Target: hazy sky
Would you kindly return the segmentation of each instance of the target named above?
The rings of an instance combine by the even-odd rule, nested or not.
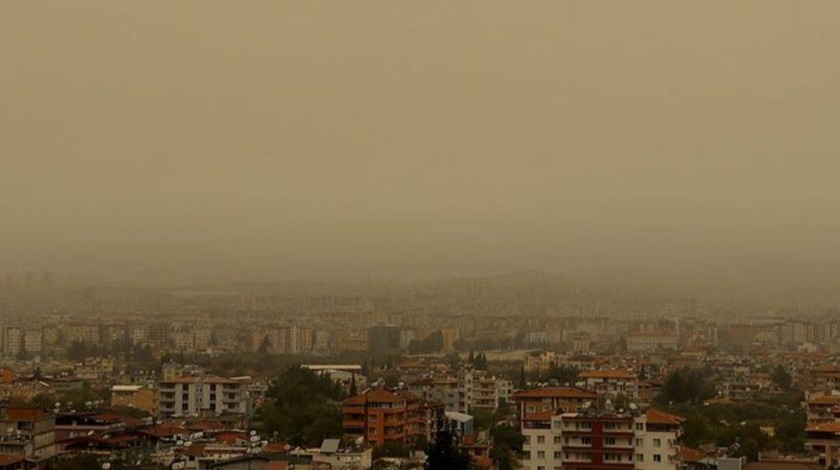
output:
[[[42,268],[122,279],[161,282],[217,278],[366,278],[421,278],[539,269],[574,277],[599,277],[698,290],[728,285],[761,289],[808,285],[839,287],[840,263],[840,3],[828,1],[611,2],[411,1],[5,1],[0,13],[0,270]]]

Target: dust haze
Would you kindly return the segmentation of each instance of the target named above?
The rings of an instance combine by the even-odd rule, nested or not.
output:
[[[278,1],[218,2],[9,1],[2,4],[0,35],[0,271],[51,269],[63,276],[111,282],[156,284],[288,279],[411,281],[535,269],[589,282],[678,294],[752,296],[816,293],[830,296],[840,288],[840,35],[838,2],[729,2],[364,2]]]

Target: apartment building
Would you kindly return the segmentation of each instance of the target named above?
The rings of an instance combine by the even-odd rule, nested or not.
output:
[[[157,415],[157,402],[154,390],[141,385],[113,385],[110,390],[110,403],[112,407],[124,406],[145,411],[153,415]]]
[[[366,446],[375,446],[390,442],[396,442],[406,445],[421,437],[430,440],[435,436],[444,419],[444,408],[442,404],[426,402],[416,395],[405,390],[372,389],[344,401],[344,434],[346,439],[363,439]]]
[[[0,408],[0,453],[5,454],[24,456],[31,464],[25,468],[32,469],[46,468],[52,458],[56,455],[55,438],[55,415],[34,409],[13,407],[2,404]]]
[[[583,387],[588,390],[593,391],[604,397],[612,399],[620,395],[630,398],[636,398],[638,395],[638,380],[636,375],[624,370],[591,370],[579,373],[579,378],[582,382]]]
[[[630,352],[653,352],[659,350],[674,350],[678,349],[678,336],[676,331],[669,331],[641,331],[628,333],[626,337],[627,350]]]
[[[820,462],[826,466],[836,468],[840,462],[840,422],[832,421],[812,424],[805,428],[806,436],[805,442],[806,449],[819,455]]]
[[[12,356],[19,354],[24,349],[24,341],[25,329],[18,327],[6,327],[4,331],[3,345],[5,355]]]
[[[591,413],[556,413],[549,410],[526,415],[521,424],[525,440],[523,445],[524,457],[522,462],[524,470],[585,470],[600,469],[631,470],[635,469],[634,456],[634,417],[623,414]]]
[[[553,412],[557,410],[564,412],[582,411],[597,402],[598,397],[597,393],[581,389],[565,387],[554,387],[515,392],[513,398],[516,404],[521,419],[528,415],[538,412]]]
[[[231,413],[247,413],[248,407],[246,389],[251,380],[245,379],[233,379],[209,375],[205,376],[171,378],[165,379],[159,383],[158,402],[158,410],[162,416],[193,416],[210,413],[214,414]]]
[[[635,436],[634,438],[636,470],[676,470],[679,465],[679,441],[682,436],[684,418],[655,409],[649,409],[647,412],[635,418],[634,427]]]
[[[456,375],[437,378],[420,379],[409,384],[409,390],[426,400],[441,403],[445,406],[446,411],[471,414],[478,410],[496,411],[501,401],[509,401],[513,393],[513,386],[510,380],[491,375],[486,372],[469,368],[459,370]]]
[[[559,411],[539,411],[526,415],[521,421],[522,433],[525,438],[523,466],[527,470],[590,469],[617,469],[656,470],[677,469],[679,465],[679,440],[682,435],[683,418],[652,409],[638,416],[591,411],[580,413],[566,413]]]
[[[522,432],[525,439],[523,466],[526,470],[551,470],[568,469],[662,470],[678,468],[678,442],[682,432],[683,418],[656,410],[650,410],[636,417],[628,414],[597,412],[571,413],[549,411],[536,412],[526,415],[521,421]]]

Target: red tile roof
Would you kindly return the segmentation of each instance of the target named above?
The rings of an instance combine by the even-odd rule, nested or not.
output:
[[[375,389],[367,392],[347,399],[343,403],[352,405],[357,404],[361,405],[367,403],[395,403],[405,400],[393,392],[382,389]]]
[[[809,426],[805,429],[807,433],[808,432],[827,432],[840,433],[840,423],[836,422],[826,422],[824,423],[820,423]]]
[[[678,425],[684,422],[685,418],[675,415],[659,410],[651,408],[652,409],[647,410],[646,415],[647,423],[652,424]]]
[[[626,371],[622,370],[594,370],[592,371],[585,371],[579,374],[579,377],[584,378],[604,378],[625,379],[629,379],[631,380],[636,378],[636,376]]]
[[[679,459],[683,462],[690,463],[697,463],[707,455],[699,450],[688,447],[682,446],[678,452]]]
[[[34,421],[46,416],[46,413],[40,410],[32,408],[25,408],[9,407],[6,411],[8,419],[12,421]]]
[[[23,461],[23,456],[19,455],[11,454],[0,454],[0,465],[6,466],[17,463]]]
[[[560,387],[555,387],[553,388],[545,388],[523,391],[519,391],[513,394],[515,399],[546,398],[571,399],[597,399],[597,394],[596,393],[574,388]]]

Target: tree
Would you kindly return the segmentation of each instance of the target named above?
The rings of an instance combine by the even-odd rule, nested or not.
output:
[[[771,375],[771,379],[780,389],[785,390],[789,390],[792,385],[792,377],[785,369],[782,365],[777,365],[773,371]]]
[[[402,443],[395,441],[388,441],[373,448],[373,460],[377,460],[380,458],[404,458],[409,456],[409,449],[405,447]]]
[[[317,445],[325,438],[338,438],[343,434],[342,413],[337,402],[345,397],[343,391],[328,376],[320,375],[298,366],[292,366],[283,372],[269,391],[265,402],[257,412],[257,420],[262,421],[264,431],[275,432],[294,445]]]
[[[500,425],[491,429],[491,435],[493,442],[493,446],[490,452],[490,456],[496,463],[498,470],[516,470],[519,466],[516,455],[522,448],[524,442],[524,438],[518,428],[507,425]]]
[[[466,470],[470,468],[470,458],[464,451],[458,448],[457,441],[454,435],[448,430],[444,430],[439,432],[436,438],[429,448],[428,457],[425,467],[428,470]]]
[[[263,355],[268,354],[269,351],[271,347],[271,342],[270,338],[267,334],[263,339],[257,351],[259,354]]]
[[[95,455],[80,454],[66,460],[59,461],[55,466],[55,470],[100,470],[102,467]]]
[[[714,387],[708,382],[707,378],[708,374],[701,370],[686,367],[676,370],[669,374],[666,380],[659,398],[662,403],[686,403],[695,405],[699,405],[706,399],[715,395]]]

